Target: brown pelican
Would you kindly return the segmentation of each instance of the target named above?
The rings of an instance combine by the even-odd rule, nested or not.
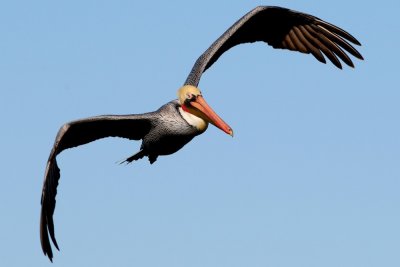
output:
[[[54,245],[58,250],[58,245],[55,239],[53,217],[57,187],[60,176],[60,171],[57,165],[56,156],[64,150],[85,144],[106,137],[120,137],[135,140],[142,140],[141,150],[124,161],[129,163],[147,156],[150,163],[154,163],[158,156],[172,154],[180,149],[193,138],[206,130],[209,123],[213,124],[229,135],[233,135],[233,131],[206,103],[200,91],[197,87],[202,74],[226,51],[239,44],[263,41],[275,48],[285,49],[313,55],[318,61],[326,63],[324,55],[338,68],[342,68],[339,58],[347,65],[354,67],[353,62],[345,51],[359,59],[363,59],[361,55],[350,43],[361,45],[354,37],[342,29],[314,16],[281,7],[259,6],[249,12],[237,21],[210,46],[196,61],[182,88],[178,89],[178,99],[170,102],[153,112],[135,115],[108,115],[92,117],[74,121],[64,124],[60,129],[57,135],[46,166],[41,201],[40,235],[43,252],[52,261],[53,255],[49,235]]]

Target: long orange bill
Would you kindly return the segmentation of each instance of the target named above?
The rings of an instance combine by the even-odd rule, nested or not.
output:
[[[230,126],[221,119],[213,110],[207,103],[201,95],[198,95],[195,100],[191,102],[192,107],[196,108],[201,114],[203,118],[226,133],[232,136],[233,136],[233,131]]]

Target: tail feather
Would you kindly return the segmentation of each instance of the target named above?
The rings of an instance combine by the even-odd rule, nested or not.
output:
[[[138,160],[142,158],[147,155],[145,151],[142,148],[139,152],[129,157],[121,162],[120,163],[120,164],[124,163],[128,164],[132,162],[133,161]]]

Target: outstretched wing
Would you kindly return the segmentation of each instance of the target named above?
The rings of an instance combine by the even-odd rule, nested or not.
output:
[[[52,261],[53,254],[49,239],[49,232],[53,243],[57,249],[59,249],[55,238],[54,231],[53,215],[56,202],[55,198],[57,193],[57,187],[60,176],[60,171],[57,165],[56,156],[64,150],[70,148],[82,145],[106,137],[118,137],[127,138],[133,140],[140,140],[151,130],[151,115],[148,113],[140,115],[107,115],[88,118],[67,123],[61,127],[58,133],[47,163],[44,180],[41,199],[40,237],[43,253],[48,255],[49,259]]]
[[[198,59],[195,63],[184,85],[189,85],[198,86],[202,73],[206,71],[224,52],[237,45],[244,43],[250,43],[258,41],[263,41],[275,48],[291,50],[309,54],[310,52],[319,62],[326,63],[324,55],[338,68],[342,68],[341,64],[338,57],[349,66],[354,67],[353,63],[345,51],[357,58],[364,59],[361,55],[349,42],[357,45],[361,45],[352,35],[340,28],[311,15],[280,7],[260,6],[252,10],[240,19],[234,24],[209,47]]]

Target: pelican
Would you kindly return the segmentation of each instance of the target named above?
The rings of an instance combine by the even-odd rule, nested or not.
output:
[[[314,16],[285,8],[272,6],[259,6],[247,13],[222,34],[196,61],[183,86],[178,91],[178,98],[164,105],[156,111],[142,114],[130,115],[107,115],[91,117],[70,122],[65,124],[60,128],[46,165],[45,173],[41,198],[40,232],[41,247],[44,253],[52,261],[53,255],[50,237],[55,247],[59,250],[54,231],[53,215],[55,208],[57,187],[60,176],[60,170],[57,165],[56,156],[64,150],[82,145],[106,137],[119,137],[134,140],[142,140],[140,150],[125,160],[126,164],[147,156],[152,165],[159,156],[173,154],[198,135],[205,131],[210,123],[229,135],[233,136],[233,131],[230,126],[221,119],[206,102],[198,86],[202,74],[215,63],[222,54],[234,46],[241,44],[262,41],[277,49],[285,49],[313,55],[319,62],[326,63],[325,56],[338,68],[342,68],[341,61],[351,67],[355,67],[348,54],[363,61],[362,55],[350,44],[361,45],[351,34],[336,26]]]

